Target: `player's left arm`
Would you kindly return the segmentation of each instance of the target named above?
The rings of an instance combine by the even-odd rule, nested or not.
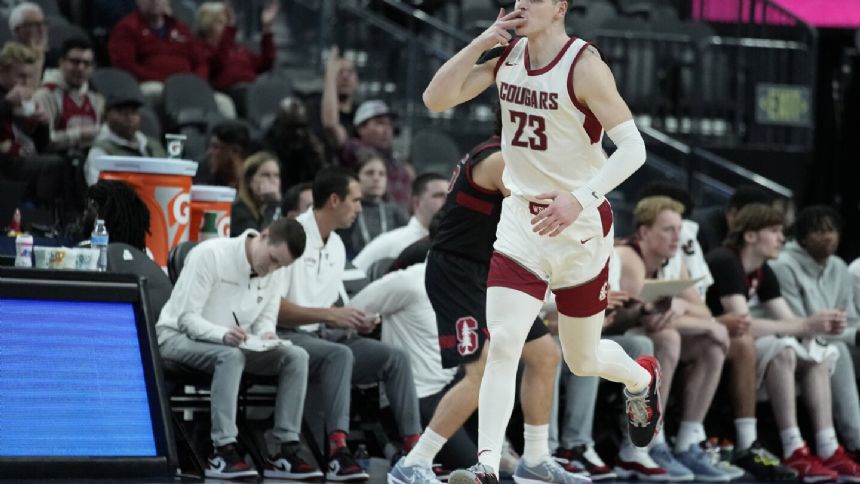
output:
[[[604,129],[607,135],[615,144],[617,148],[604,165],[587,183],[573,193],[584,209],[589,208],[602,202],[603,196],[614,189],[643,165],[646,159],[646,153],[644,141],[634,123],[632,113],[618,91],[610,69],[597,53],[588,49],[574,68],[572,87],[579,101],[591,111]]]
[[[606,194],[614,189],[643,165],[646,159],[646,153],[644,141],[635,125],[631,111],[618,92],[612,73],[596,52],[590,49],[585,51],[574,68],[572,88],[579,102],[583,104],[593,113],[617,148],[597,173],[577,190],[572,193],[556,191],[538,195],[539,199],[551,199],[552,203],[532,219],[533,231],[543,235],[556,236],[575,221],[581,212],[602,202]]]

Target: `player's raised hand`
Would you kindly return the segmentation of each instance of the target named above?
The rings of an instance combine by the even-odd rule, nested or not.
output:
[[[509,41],[513,37],[508,30],[513,30],[525,23],[526,19],[522,17],[522,9],[516,9],[505,15],[505,9],[501,8],[498,16],[494,23],[473,41],[487,51],[497,45],[507,46]]]
[[[557,191],[550,192],[538,195],[537,198],[543,200],[553,200],[547,207],[532,218],[533,231],[542,236],[547,236],[554,237],[558,235],[575,221],[582,212],[583,208],[579,201],[570,193]]]

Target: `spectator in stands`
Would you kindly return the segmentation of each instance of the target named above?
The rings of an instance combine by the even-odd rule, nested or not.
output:
[[[84,169],[85,180],[89,186],[93,184],[98,180],[99,172],[95,164],[95,160],[102,155],[115,155],[163,158],[167,156],[166,152],[160,141],[147,136],[140,131],[140,109],[144,101],[138,92],[117,92],[109,95],[106,101],[105,122],[95,140],[88,154]]]
[[[274,121],[267,131],[264,137],[264,145],[278,156],[284,178],[283,188],[285,189],[299,183],[311,182],[319,170],[326,165],[324,157],[324,151],[322,143],[310,127],[308,123],[307,112],[303,103],[298,97],[290,96],[282,100],[277,114]]]
[[[355,118],[357,104],[356,95],[358,88],[358,77],[356,67],[351,60],[341,56],[338,47],[332,46],[328,53],[328,58],[326,66],[321,104],[321,119],[326,141],[337,153],[350,137],[354,136],[353,122]]]
[[[242,122],[229,120],[216,125],[212,130],[208,143],[204,160],[202,160],[198,169],[195,182],[213,185],[229,186],[238,189],[242,174],[243,163],[251,148],[251,135],[247,125]]]
[[[164,80],[174,74],[192,73],[204,79],[209,79],[209,68],[206,56],[188,27],[182,22],[170,15],[169,0],[137,0],[138,9],[125,17],[114,26],[109,38],[108,47],[111,64],[115,67],[128,71],[141,83],[141,89],[148,100],[156,101],[160,99]]]
[[[41,83],[43,73],[45,69],[45,60],[48,47],[48,26],[43,11],[38,4],[30,2],[22,2],[12,9],[8,19],[10,31],[14,34],[14,39],[32,49],[37,57],[34,66],[35,74],[29,82],[28,87],[35,91]]]
[[[728,330],[714,319],[695,287],[690,287],[674,296],[641,306],[640,328],[654,342],[654,350],[662,371],[661,394],[669,397],[675,372],[679,364],[683,363],[687,366],[685,386],[683,392],[683,414],[674,453],[669,449],[662,429],[655,437],[650,446],[650,457],[669,474],[670,480],[689,480],[695,476],[696,481],[727,482],[730,477],[714,466],[700,444],[707,439],[703,423],[718,385],[729,344]],[[616,250],[622,263],[621,289],[634,298],[638,298],[643,289],[646,279],[690,279],[689,273],[683,261],[675,266],[667,264],[675,255],[679,247],[683,208],[681,203],[664,196],[654,196],[641,199],[634,209],[635,233]],[[640,465],[619,460],[616,469],[622,478],[638,472]]]
[[[136,9],[137,0],[92,0],[90,8],[91,9],[93,26],[93,35],[97,38],[106,37],[117,23]]]
[[[282,213],[285,217],[293,219],[310,208],[313,203],[312,186],[313,182],[304,182],[290,187],[285,193],[282,206]]]
[[[390,231],[377,237],[364,247],[358,255],[352,261],[356,268],[366,271],[376,262],[385,259],[394,259],[408,246],[429,234],[429,224],[433,217],[444,205],[448,187],[448,179],[439,174],[429,173],[417,177],[412,185],[412,216],[405,226]]]
[[[740,185],[731,196],[726,207],[715,207],[695,213],[692,218],[699,224],[700,229],[697,237],[703,251],[706,255],[712,250],[721,246],[727,235],[731,224],[738,211],[748,204],[753,203],[769,204],[773,202],[773,197],[759,187],[748,185]]]
[[[357,161],[356,154],[362,147],[375,149],[385,158],[388,175],[388,200],[398,204],[405,209],[409,207],[409,188],[414,176],[414,170],[412,166],[396,158],[393,149],[394,128],[393,123],[395,115],[390,109],[386,103],[380,100],[371,100],[362,103],[357,109],[353,122],[358,138],[349,138],[344,144],[341,150],[340,159],[341,165],[350,169],[354,169]]]
[[[146,253],[146,237],[150,232],[150,213],[148,208],[142,200],[132,188],[124,182],[112,180],[99,180],[87,189],[87,206],[77,226],[71,243],[89,246],[90,236],[95,224],[96,219],[103,219],[110,235],[110,241],[126,243]]]
[[[231,215],[231,236],[236,237],[249,228],[260,230],[265,227],[280,215],[281,190],[280,169],[277,159],[269,152],[258,152],[248,158],[244,163],[243,174],[239,188],[237,200],[233,203]]]
[[[617,474],[605,463],[595,449],[593,435],[595,407],[600,378],[576,376],[563,361],[560,366],[560,376],[565,392],[565,405],[559,433],[558,405],[561,389],[554,394],[552,417],[550,421],[550,450],[557,462],[569,472],[587,472],[592,481],[611,480],[617,478]],[[608,280],[607,307],[602,336],[617,342],[632,359],[644,355],[654,355],[654,345],[647,336],[640,334],[624,333],[638,324],[638,309],[632,311],[633,302],[628,294],[620,290],[621,264],[616,250],[610,259]],[[626,425],[619,425],[624,437],[620,446],[617,462],[638,463],[635,474],[639,479],[651,481],[668,479],[668,472],[656,464],[648,453],[648,449],[634,446],[626,433]],[[551,335],[558,336],[558,312],[554,305],[554,296],[550,295],[553,304],[545,305],[545,315]]]
[[[294,479],[322,476],[313,464],[304,460],[300,454],[300,433],[308,373],[308,353],[294,345],[273,345],[279,339],[275,332],[279,301],[275,271],[291,264],[304,253],[306,238],[301,224],[284,218],[259,233],[250,229],[238,237],[213,239],[200,244],[190,252],[175,287],[156,324],[159,348],[163,358],[212,374],[211,393],[211,437],[215,452],[209,457],[205,475],[211,478],[257,477],[257,471],[242,458],[236,448],[238,432],[235,421],[242,372],[278,376],[273,435],[278,445],[278,452],[267,461],[263,476]],[[273,344],[269,351],[255,351],[250,348]]]
[[[11,41],[5,43],[0,51],[0,175],[7,179],[26,182],[28,187],[25,197],[40,204],[51,205],[62,187],[63,172],[62,160],[55,156],[39,155],[47,148],[49,141],[48,117],[32,99],[32,82],[36,75],[36,66],[37,54],[30,48],[17,42]]]
[[[361,194],[359,184],[354,175],[340,169],[324,169],[318,174],[313,185],[313,207],[296,218],[304,227],[308,238],[306,255],[290,268],[282,271],[279,286],[283,298],[278,319],[282,337],[307,350],[310,356],[311,385],[308,392],[306,420],[310,423],[314,435],[321,435],[322,426],[328,430],[330,463],[326,480],[367,480],[368,476],[356,462],[346,445],[349,423],[350,384],[365,384],[383,382],[406,450],[411,449],[417,441],[421,430],[418,404],[409,358],[403,351],[359,334],[372,330],[378,316],[353,308],[333,306],[339,297],[346,258],[343,242],[334,230],[351,226],[361,209]]]
[[[794,314],[803,317],[811,317],[816,311],[831,310],[846,318],[847,326],[841,334],[827,338],[830,345],[840,352],[831,376],[834,416],[837,429],[848,450],[856,457],[860,448],[860,401],[856,387],[856,376],[852,352],[856,355],[859,319],[855,305],[852,278],[844,261],[835,254],[839,246],[842,222],[838,212],[831,207],[819,205],[804,208],[798,215],[793,227],[795,240],[789,241],[777,259],[769,262],[778,280],[782,297]]]
[[[272,28],[279,11],[279,1],[269,0],[261,12],[262,33],[259,54],[236,43],[235,13],[231,0],[220,2],[205,2],[198,7],[196,18],[196,33],[202,41],[202,46],[209,61],[209,78],[212,84],[217,90],[226,92],[245,83],[253,83],[258,75],[271,69],[275,61],[276,53]]]
[[[708,303],[715,315],[730,312],[743,315],[751,314],[752,306],[759,309],[748,324],[750,333],[755,337],[756,361],[753,386],[764,383],[780,433],[786,465],[794,470],[803,482],[834,481],[838,478],[857,480],[860,469],[839,445],[833,426],[829,368],[838,356],[837,349],[823,344],[817,336],[840,334],[845,328],[844,312],[822,309],[807,317],[797,317],[782,297],[778,280],[767,262],[777,257],[782,246],[783,213],[768,205],[753,202],[737,212],[723,247],[709,253],[707,259],[715,281],[707,293]],[[735,448],[737,464],[748,470],[760,481],[761,463],[777,461],[755,442],[757,438],[755,417],[746,416],[736,420],[738,439]],[[797,422],[795,381],[798,377],[816,434],[817,455],[811,454],[800,433]],[[772,477],[777,469],[775,465],[766,475]],[[753,460],[759,468],[750,467]],[[739,382],[732,382],[736,388]]]
[[[70,38],[63,43],[59,65],[61,76],[56,82],[47,82],[34,94],[34,99],[50,118],[50,149],[65,152],[89,148],[98,133],[104,111],[105,100],[101,94],[91,91],[88,84],[94,69],[94,50],[89,40],[85,38]]]
[[[348,229],[338,231],[345,244],[348,260],[352,259],[372,240],[382,233],[404,226],[408,222],[408,217],[400,207],[383,199],[386,192],[387,179],[386,166],[381,156],[375,150],[367,149],[358,153],[357,173],[362,192],[362,211],[358,216],[356,222]]]

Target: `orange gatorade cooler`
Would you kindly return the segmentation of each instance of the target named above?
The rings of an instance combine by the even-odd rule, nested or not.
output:
[[[199,240],[205,212],[216,212],[216,224],[218,237],[230,237],[230,229],[232,204],[236,197],[236,190],[231,187],[203,185],[192,185],[191,190],[191,206],[189,239],[193,241]]]
[[[124,182],[133,188],[150,211],[150,233],[147,237],[147,247],[152,253],[154,259],[161,267],[166,267],[170,249],[189,238],[189,220],[192,179],[197,169],[197,162],[175,159],[132,157],[122,156],[102,156],[95,160],[96,167],[100,172],[99,178],[105,180],[115,180]]]

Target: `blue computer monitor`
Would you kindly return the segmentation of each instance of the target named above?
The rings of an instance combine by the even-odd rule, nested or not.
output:
[[[0,470],[2,477],[80,476],[84,477],[169,475],[175,456],[168,424],[168,410],[154,336],[143,304],[144,292],[138,279],[128,275],[5,269],[0,268]]]

